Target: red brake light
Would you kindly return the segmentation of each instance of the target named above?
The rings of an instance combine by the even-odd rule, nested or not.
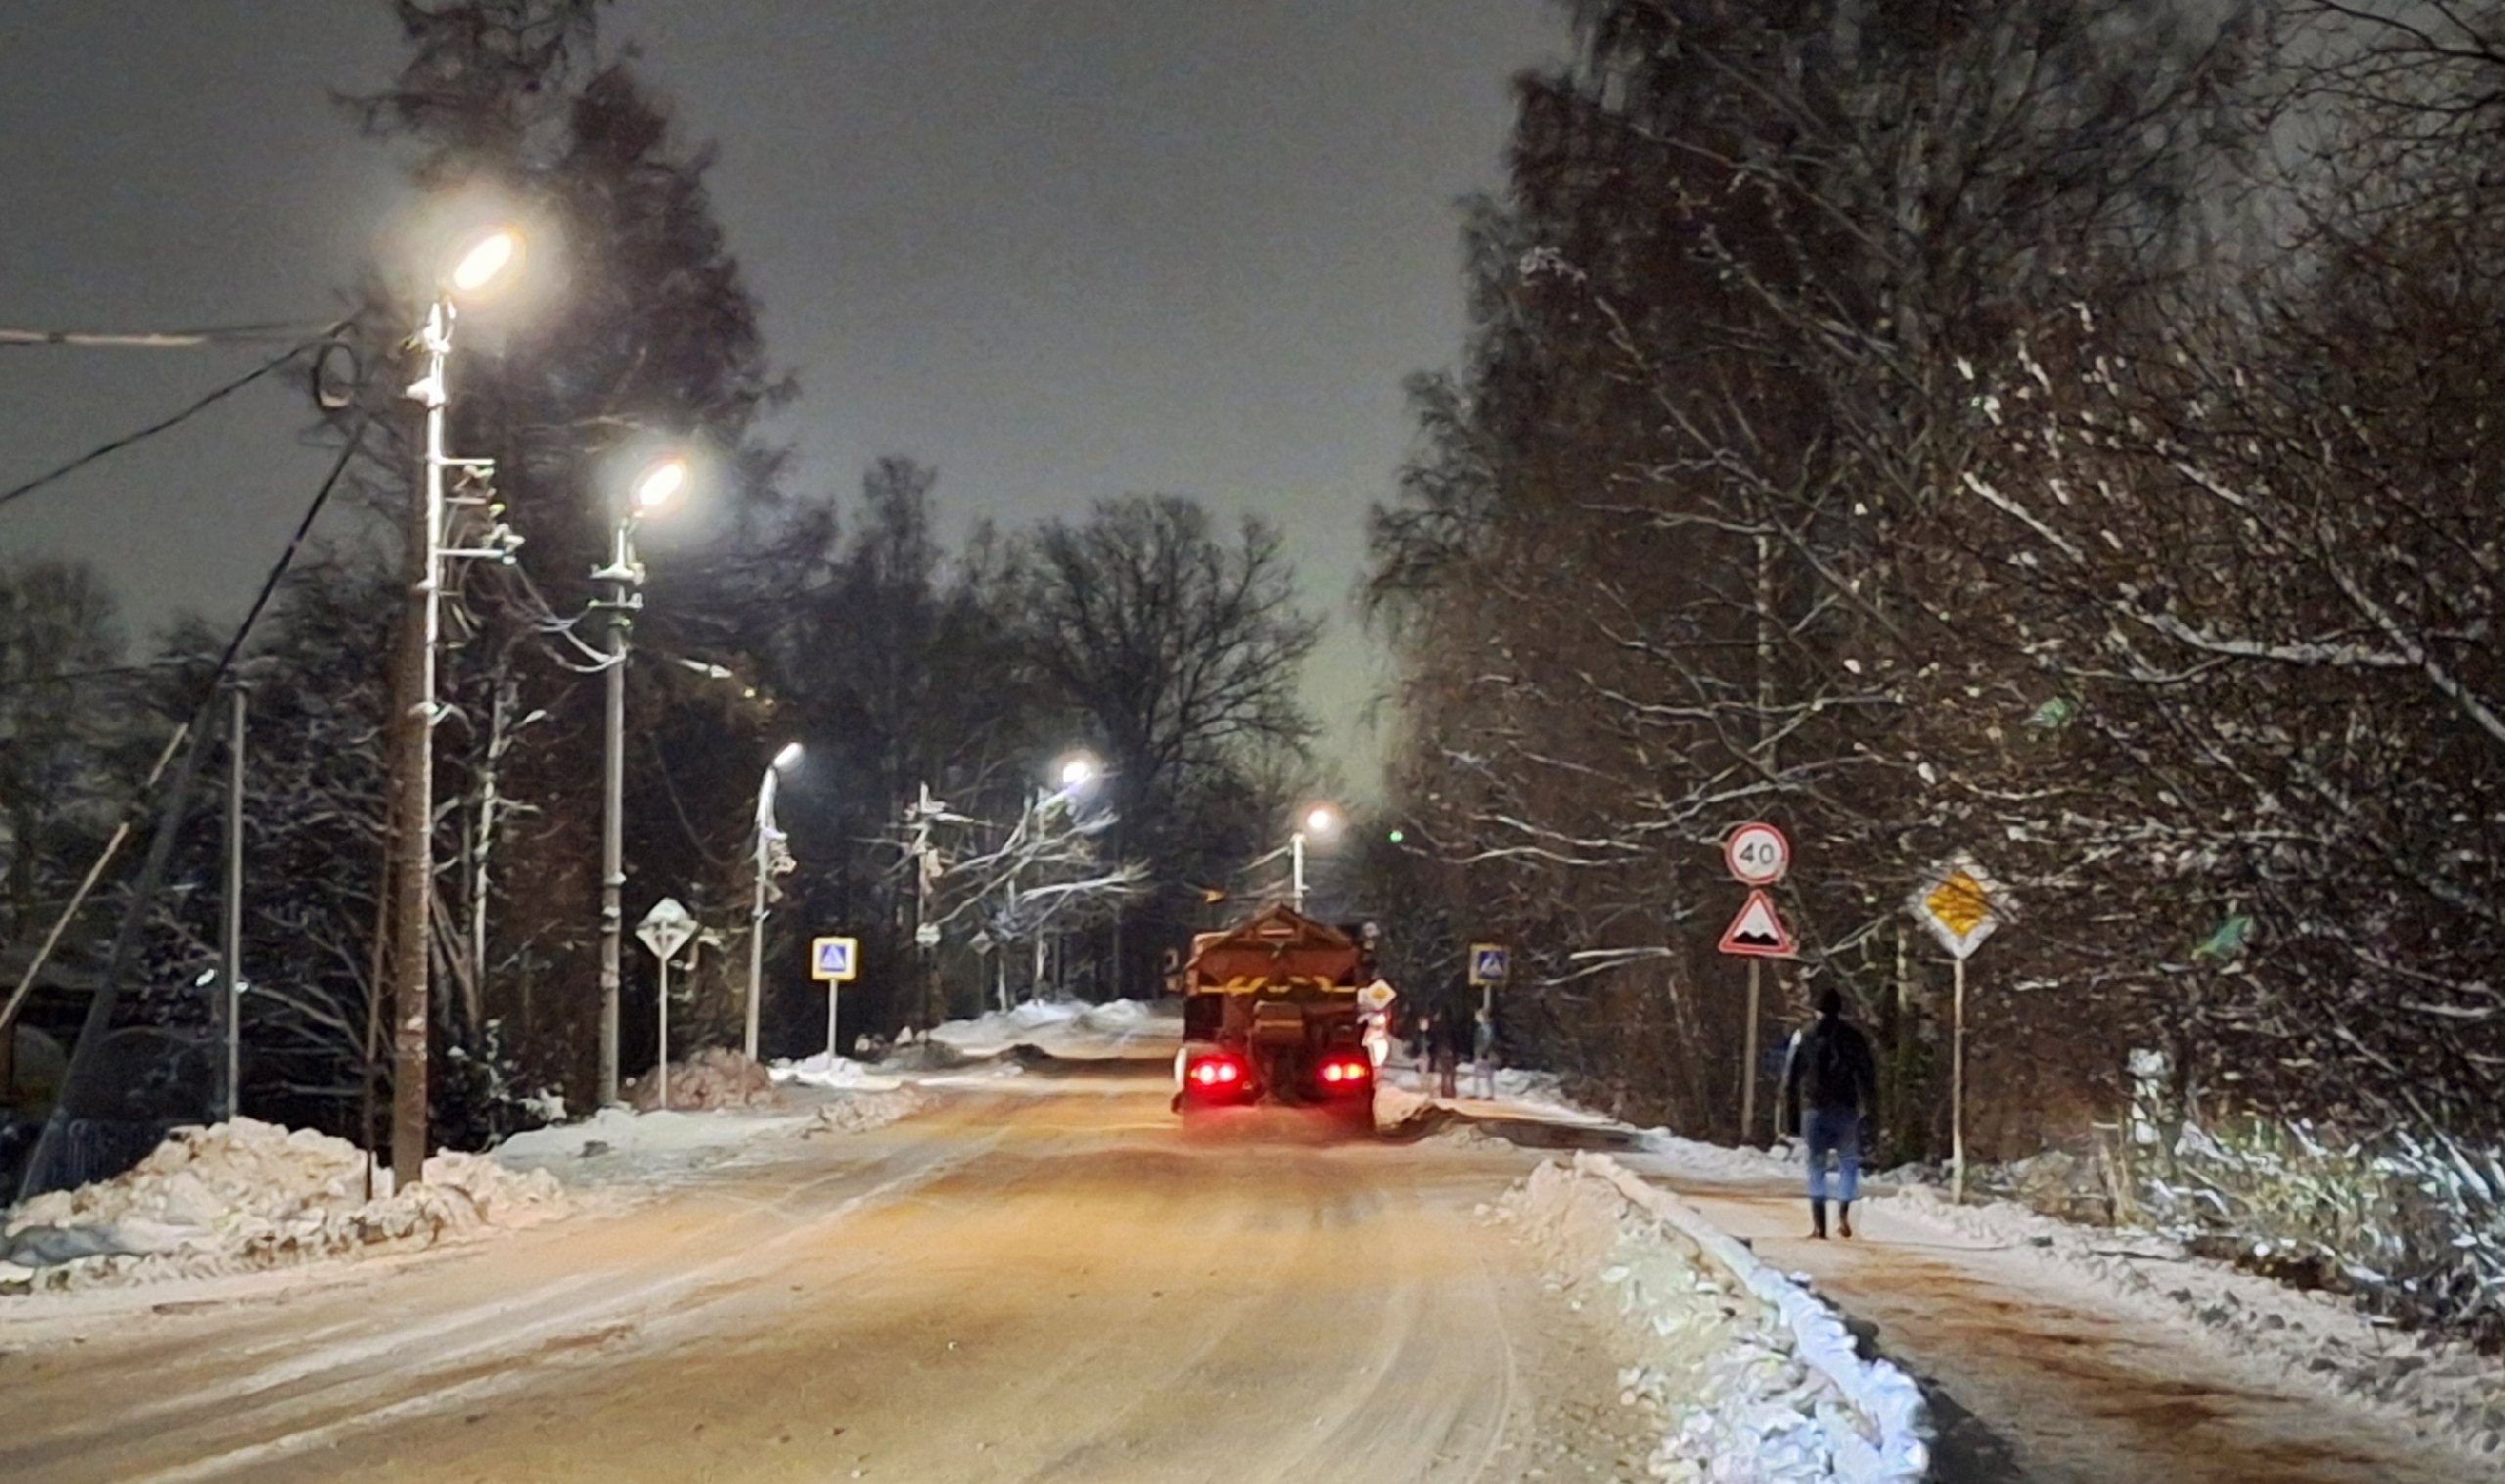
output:
[[[1234,1059],[1223,1057],[1208,1057],[1193,1063],[1188,1074],[1191,1080],[1205,1088],[1239,1082],[1243,1076],[1243,1069]]]
[[[1349,1084],[1362,1082],[1370,1078],[1371,1066],[1367,1060],[1350,1058],[1326,1061],[1321,1068],[1320,1077],[1325,1083]]]

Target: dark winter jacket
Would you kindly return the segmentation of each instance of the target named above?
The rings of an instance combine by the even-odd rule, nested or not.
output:
[[[1787,1129],[1799,1129],[1801,1109],[1852,1111],[1876,1117],[1878,1081],[1875,1059],[1868,1040],[1859,1029],[1839,1017],[1824,1017],[1796,1036],[1786,1056],[1783,1098]]]

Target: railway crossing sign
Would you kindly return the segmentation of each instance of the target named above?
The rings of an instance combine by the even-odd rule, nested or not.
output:
[[[812,940],[812,978],[823,981],[838,982],[850,981],[857,976],[857,942],[852,937],[817,937]]]
[[[1504,945],[1491,943],[1475,943],[1470,948],[1468,982],[1473,987],[1492,986],[1506,981],[1509,969],[1509,951]]]
[[[1719,941],[1718,950],[1726,955],[1771,959],[1792,959],[1797,957],[1797,941],[1781,919],[1772,899],[1763,889],[1753,889],[1743,906]]]
[[[1760,822],[1750,822],[1737,827],[1726,838],[1724,844],[1726,865],[1732,876],[1742,883],[1754,887],[1768,886],[1780,881],[1788,871],[1791,849],[1788,839],[1776,826]]]

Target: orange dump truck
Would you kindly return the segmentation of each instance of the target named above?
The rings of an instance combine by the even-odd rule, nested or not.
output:
[[[1375,978],[1371,954],[1357,936],[1276,906],[1229,931],[1197,935],[1185,971],[1184,1044],[1177,1060],[1176,1110],[1186,1116],[1219,1106],[1266,1102],[1312,1107],[1342,1116],[1353,1125],[1371,1127],[1375,1067],[1363,1044],[1359,992]]]

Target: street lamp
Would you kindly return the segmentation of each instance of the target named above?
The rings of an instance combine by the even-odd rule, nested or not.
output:
[[[1342,822],[1339,813],[1329,805],[1315,805],[1306,812],[1291,839],[1292,861],[1292,892],[1295,910],[1301,915],[1304,909],[1307,891],[1305,877],[1305,850],[1308,834],[1326,839],[1336,833]]]
[[[617,1102],[622,933],[622,801],[625,683],[632,614],[641,610],[644,568],[634,554],[633,530],[641,518],[661,509],[686,488],[692,474],[686,458],[667,453],[648,462],[629,483],[624,508],[616,523],[611,562],[591,573],[592,580],[608,584],[608,592],[592,606],[609,613],[609,647],[605,666],[605,794],[602,846],[600,1083],[601,1105]]]
[[[780,771],[796,766],[802,756],[802,745],[796,740],[783,746],[763,772],[755,809],[755,877],[752,913],[752,930],[744,1046],[746,1055],[752,1062],[758,1056],[761,992],[761,967],[770,877],[787,873],[795,865],[785,845],[787,835],[775,825],[774,806]]]
[[[393,755],[391,965],[394,1001],[391,1159],[395,1183],[403,1188],[420,1181],[428,1144],[429,990],[433,860],[432,729],[435,719],[435,649],[439,639],[440,567],[446,555],[511,556],[509,543],[459,555],[444,551],[445,472],[458,471],[466,492],[492,474],[492,460],[449,458],[444,451],[448,360],[458,301],[478,299],[509,279],[509,268],[522,254],[521,235],[507,227],[483,236],[465,250],[438,283],[415,341],[426,357],[424,374],[405,393],[424,408],[421,490],[411,504],[404,538],[405,604],[393,682],[400,708]]]

